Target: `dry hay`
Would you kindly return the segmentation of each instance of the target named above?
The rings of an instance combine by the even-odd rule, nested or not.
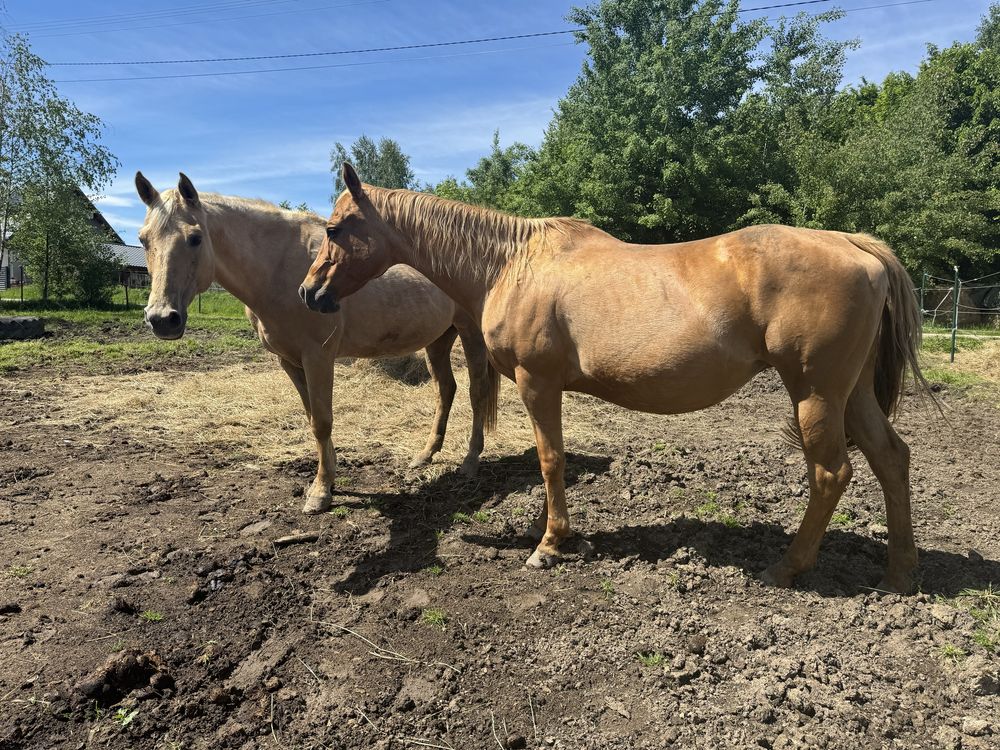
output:
[[[399,357],[367,359],[358,359],[353,361],[352,366],[356,369],[370,368],[380,372],[390,378],[403,384],[413,386],[422,384],[430,380],[430,375],[423,355],[411,354]]]
[[[117,428],[141,441],[158,441],[173,445],[224,446],[256,460],[275,462],[314,456],[314,445],[300,399],[284,373],[273,363],[229,365],[216,370],[196,372],[152,372],[130,375],[53,379],[45,385],[59,392],[70,408],[51,414],[44,422],[92,430]],[[334,442],[340,452],[362,457],[381,453],[405,463],[424,446],[436,406],[436,392],[432,383],[410,386],[359,360],[353,364],[336,365],[334,396]],[[611,442],[636,427],[636,420],[648,420],[653,431],[657,417],[630,412],[582,394],[565,394],[565,440],[569,449],[585,452],[596,443]],[[533,431],[513,384],[505,379],[502,383],[498,430],[486,439],[485,457],[518,454],[534,447]],[[459,390],[455,399],[444,449],[435,461],[448,469],[464,457],[472,421],[466,369],[455,367]]]

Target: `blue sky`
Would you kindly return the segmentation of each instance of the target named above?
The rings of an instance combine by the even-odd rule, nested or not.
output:
[[[304,201],[323,214],[330,209],[329,151],[336,140],[347,144],[361,134],[394,137],[410,155],[418,180],[434,182],[450,174],[461,176],[488,148],[493,130],[499,128],[502,140],[539,144],[556,103],[577,76],[586,50],[563,36],[450,48],[270,61],[149,66],[51,67],[62,93],[107,123],[105,142],[122,162],[119,174],[98,205],[129,243],[145,216],[131,182],[139,168],[161,189],[175,185],[178,171],[185,171],[200,189],[279,200]],[[148,2],[65,0],[6,0],[2,21],[7,30],[28,32],[35,51],[50,62],[162,60],[311,52],[414,44],[567,29],[564,15],[574,3],[552,0],[507,0],[500,2],[449,0],[155,0]],[[933,0],[924,3],[859,11],[826,28],[832,38],[859,38],[863,45],[849,57],[845,81],[878,80],[891,70],[915,70],[929,41],[942,46],[971,39],[991,0]],[[343,64],[347,67],[200,78],[70,83],[72,79],[129,77]],[[899,0],[841,0],[808,8],[860,8]],[[744,0],[743,7],[770,5],[789,0]]]

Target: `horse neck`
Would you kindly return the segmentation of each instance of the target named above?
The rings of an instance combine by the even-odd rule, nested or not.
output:
[[[287,297],[294,303],[299,304],[295,291],[308,267],[310,259],[303,243],[306,234],[302,222],[265,209],[256,209],[250,204],[231,203],[221,197],[213,200],[211,197],[204,201],[209,217],[209,232],[214,250],[215,278],[224,288],[258,313],[275,300],[282,300]],[[322,221],[316,218],[316,235],[322,232]]]
[[[482,209],[405,191],[384,191],[373,196],[380,214],[401,238],[392,249],[393,261],[412,266],[439,287],[477,320],[481,319],[485,299],[504,271],[516,258],[525,257],[535,240],[544,236],[545,220],[523,219],[487,209]]]

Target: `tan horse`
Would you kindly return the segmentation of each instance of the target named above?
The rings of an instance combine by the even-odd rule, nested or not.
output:
[[[628,245],[583,222],[567,219],[523,219],[418,193],[363,186],[350,166],[344,165],[345,192],[338,198],[322,248],[299,291],[310,308],[328,311],[395,263],[408,263],[432,280],[480,321],[493,364],[515,381],[533,423],[548,502],[535,526],[542,539],[527,564],[550,565],[570,527],[565,501],[561,400],[563,390],[583,391],[631,409],[674,414],[701,409],[723,400],[763,369],[776,368],[793,402],[795,434],[804,447],[811,497],[798,532],[782,559],[766,570],[765,579],[783,586],[814,565],[823,534],[852,475],[846,436],[862,450],[885,493],[889,534],[888,565],[882,588],[909,591],[917,559],[910,516],[909,451],[887,419],[899,404],[906,368],[926,390],[916,357],[921,331],[920,317],[907,273],[888,247],[869,236],[775,226],[759,226],[700,241],[658,246]]]
[[[339,316],[324,316],[308,311],[296,300],[295,291],[324,237],[324,219],[312,213],[287,211],[261,201],[197,192],[190,180],[181,173],[178,189],[159,193],[141,173],[136,174],[136,189],[148,209],[139,236],[146,250],[152,284],[145,316],[155,335],[165,339],[177,339],[184,333],[188,304],[215,280],[245,304],[246,311],[264,346],[275,354],[300,395],[316,439],[319,458],[317,476],[308,491],[303,513],[318,513],[329,509],[337,461],[331,437],[334,360],[340,357],[395,357],[425,348],[427,365],[438,392],[438,405],[427,444],[410,465],[424,465],[441,448],[456,387],[449,356],[457,335],[461,337],[468,364],[474,424],[462,472],[475,475],[483,445],[483,431],[495,421],[499,376],[489,364],[478,324],[424,277],[406,266],[395,267],[344,306]]]

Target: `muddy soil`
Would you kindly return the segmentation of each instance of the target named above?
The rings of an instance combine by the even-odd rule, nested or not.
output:
[[[781,554],[800,519],[807,493],[802,459],[777,434],[789,410],[780,383],[766,373],[720,406],[696,414],[662,418],[636,415],[630,432],[571,444],[567,473],[575,536],[562,565],[544,573],[523,567],[532,547],[524,533],[543,496],[533,446],[513,455],[486,456],[478,479],[469,482],[453,472],[415,474],[381,448],[342,445],[335,512],[308,518],[297,512],[315,467],[311,454],[278,466],[247,464],[226,444],[185,447],[163,441],[156,429],[130,430],[98,422],[74,430],[52,425],[49,415],[74,408],[68,386],[36,374],[6,379],[0,390],[0,666],[0,748],[505,748],[1000,748],[999,659],[982,628],[984,600],[961,595],[969,589],[1000,588],[1000,409],[957,392],[941,392],[951,426],[909,401],[897,426],[912,448],[915,521],[921,556],[919,595],[886,595],[875,591],[887,554],[884,506],[877,483],[858,454],[854,480],[823,543],[819,565],[788,591],[765,586],[758,574]]]

